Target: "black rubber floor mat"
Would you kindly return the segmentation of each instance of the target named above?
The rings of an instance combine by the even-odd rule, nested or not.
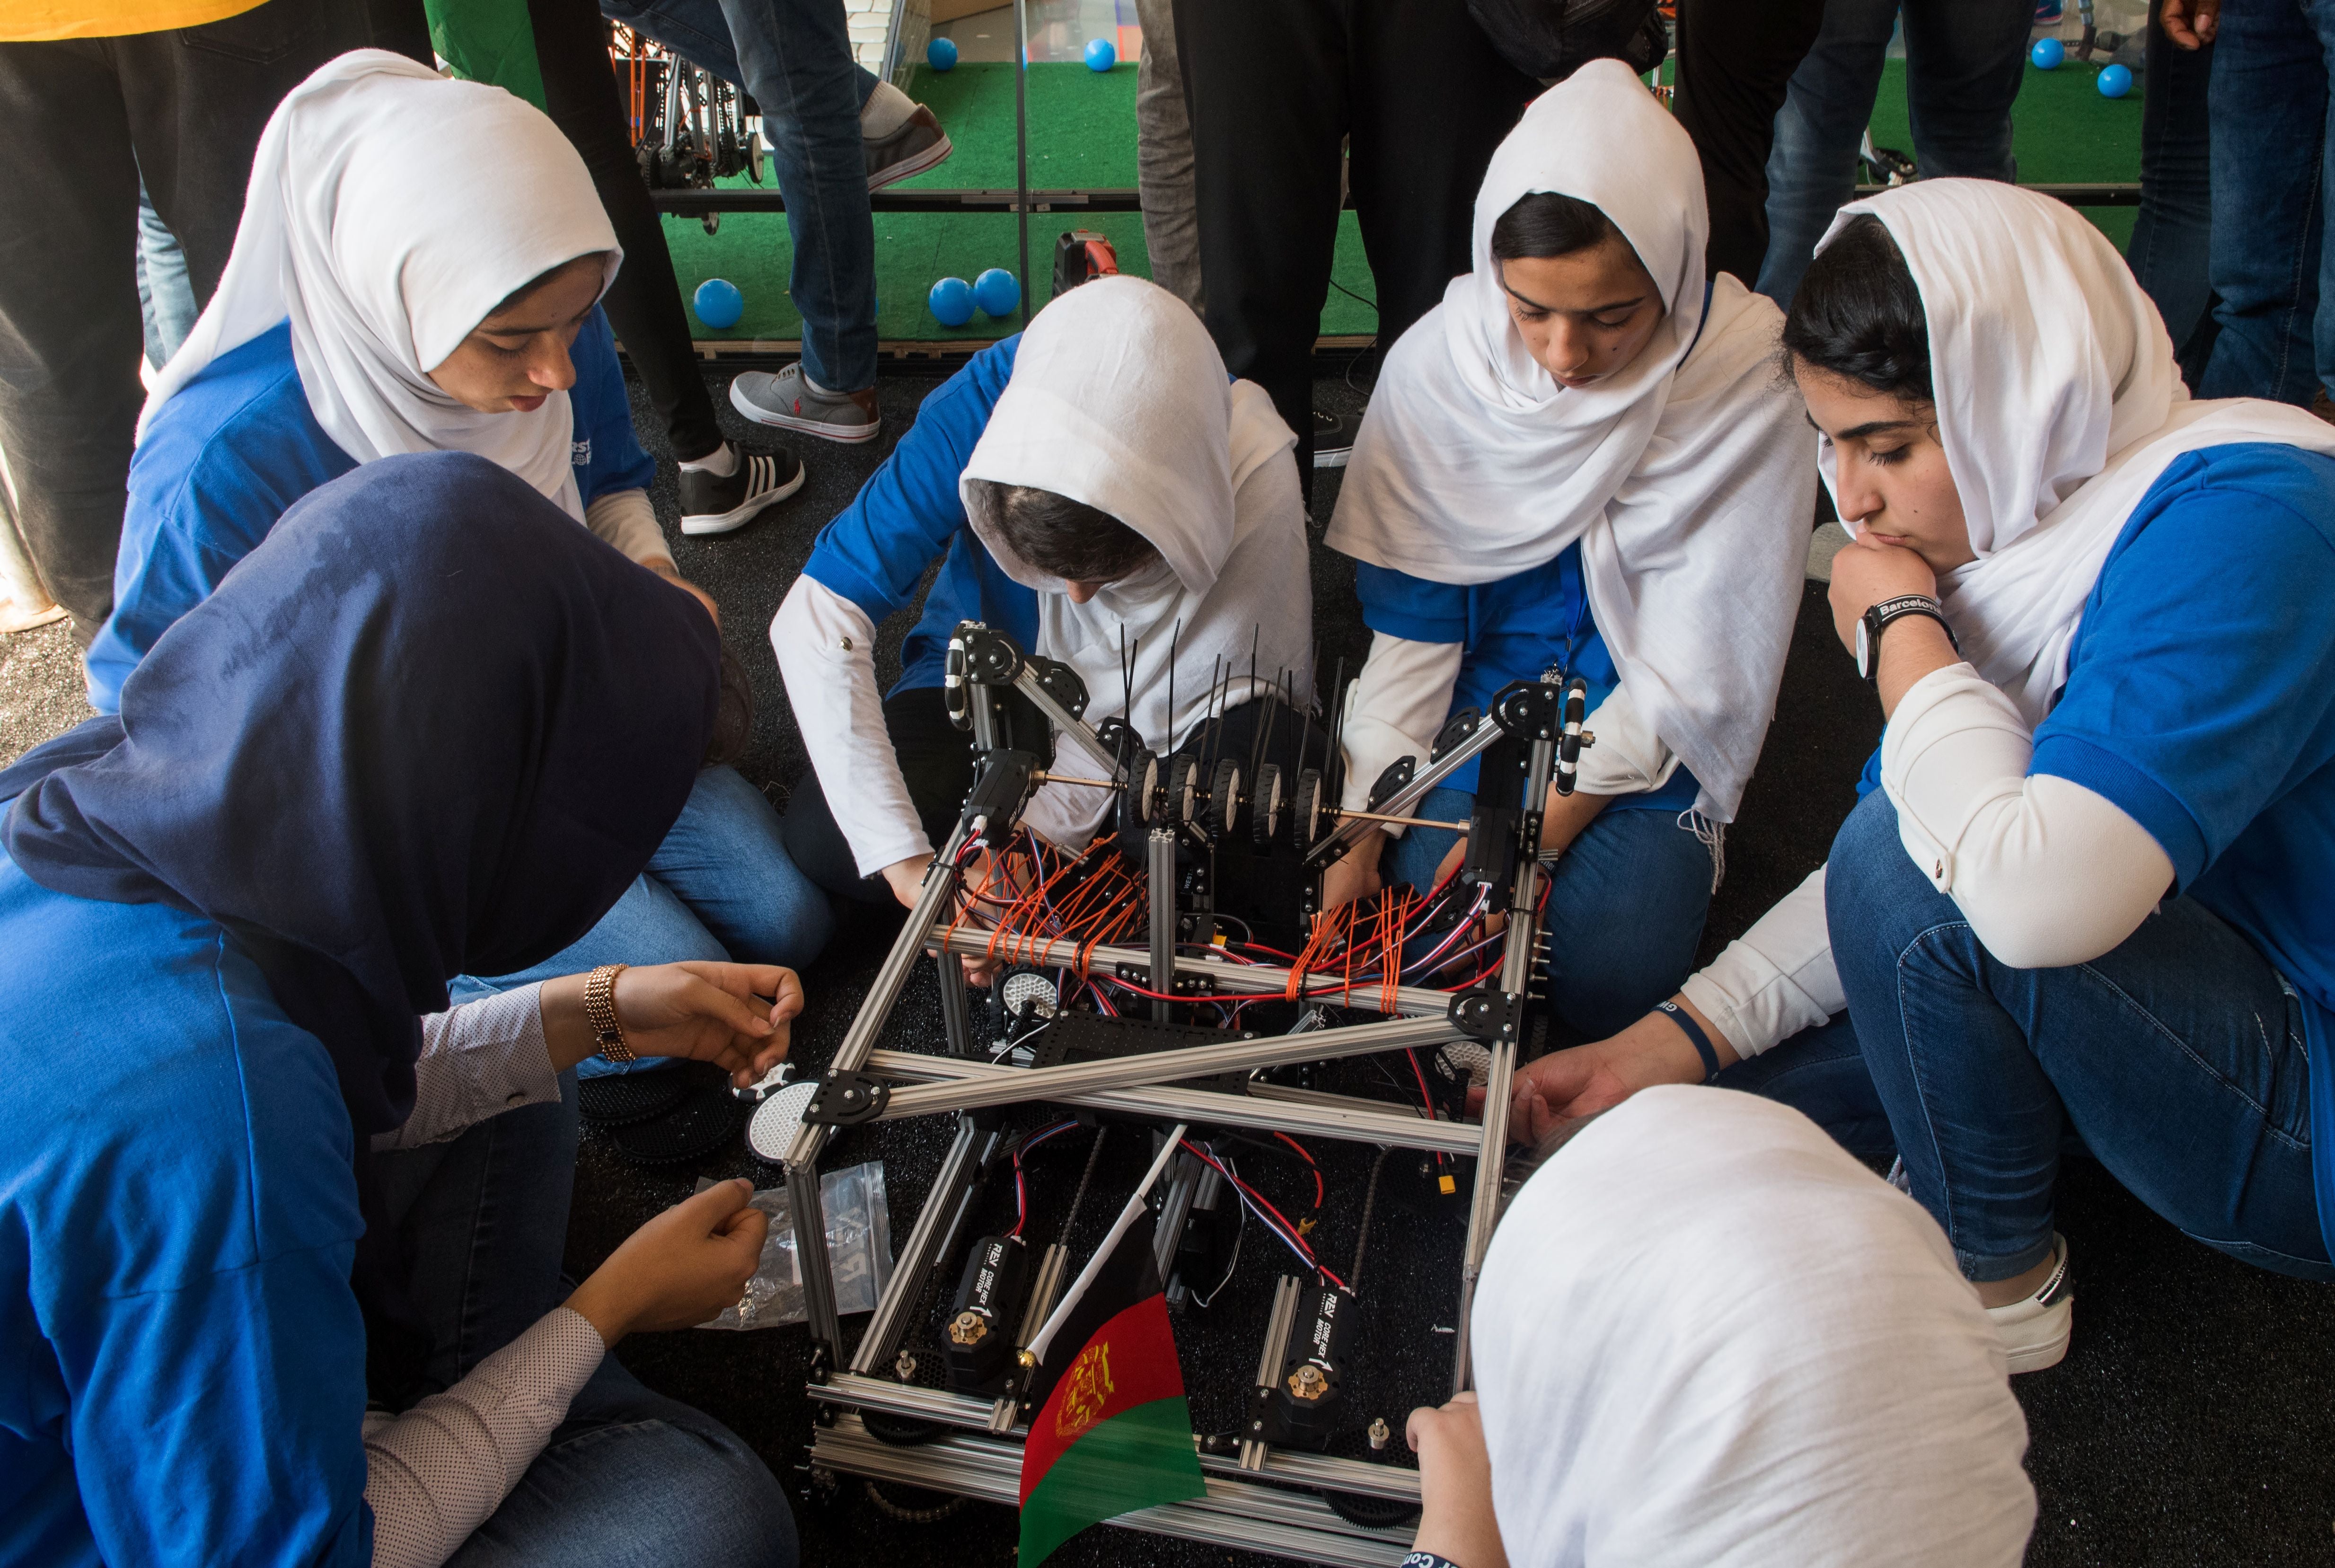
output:
[[[726,1079],[691,1085],[678,1105],[656,1118],[607,1129],[610,1141],[619,1156],[640,1165],[664,1165],[701,1157],[722,1145],[736,1133],[743,1107],[729,1091]]]

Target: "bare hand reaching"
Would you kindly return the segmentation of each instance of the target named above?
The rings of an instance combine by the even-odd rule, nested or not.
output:
[[[757,1265],[768,1230],[769,1217],[751,1205],[752,1183],[742,1178],[713,1185],[642,1224],[570,1297],[566,1304],[590,1321],[610,1348],[630,1332],[680,1329],[709,1321],[740,1299]]]

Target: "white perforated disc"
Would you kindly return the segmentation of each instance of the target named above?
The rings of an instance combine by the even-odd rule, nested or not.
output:
[[[748,1143],[758,1157],[781,1164],[801,1122],[804,1112],[819,1086],[816,1079],[808,1079],[788,1085],[761,1105],[753,1116],[748,1130]]]

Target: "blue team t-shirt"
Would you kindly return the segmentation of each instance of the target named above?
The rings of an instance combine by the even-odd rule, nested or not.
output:
[[[877,624],[908,605],[935,557],[943,557],[918,622],[902,644],[903,673],[893,692],[941,686],[948,640],[961,621],[979,621],[1011,636],[1026,651],[1036,646],[1039,610],[1036,592],[1008,577],[974,533],[959,497],[960,478],[1011,375],[1020,338],[1015,334],[984,349],[925,400],[895,450],[845,509],[819,533],[804,573],[858,607]]]
[[[91,703],[101,712],[118,711],[121,683],[168,626],[202,600],[300,497],[357,466],[318,424],[301,385],[286,323],[215,360],[163,406],[133,455],[115,577],[114,609],[92,642],[86,659]],[[611,330],[597,306],[587,315],[570,351],[577,380],[568,392],[573,411],[576,478],[584,503],[617,490],[644,488],[654,479],[654,462],[638,444]]]
[[[373,1524],[363,1497],[364,1327],[348,1277],[362,1223],[351,1166],[352,1130],[325,1047],[285,1017],[257,969],[213,923],[160,904],[100,903],[47,891],[0,858],[0,1562],[67,1568],[129,1563],[368,1564]]]
[[[1618,685],[1618,673],[1591,614],[1578,544],[1542,565],[1492,583],[1465,586],[1437,583],[1399,570],[1357,562],[1356,586],[1366,625],[1375,633],[1425,643],[1462,644],[1463,653],[1449,711],[1487,710],[1499,691],[1516,680],[1536,681],[1552,667],[1586,682],[1588,707],[1593,711]],[[1682,763],[1658,789],[1613,799],[1607,808],[1687,809],[1694,804],[1700,787]],[[1474,792],[1478,763],[1469,761],[1444,781],[1447,788]]]

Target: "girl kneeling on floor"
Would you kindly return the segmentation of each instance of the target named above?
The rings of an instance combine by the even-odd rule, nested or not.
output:
[[[2335,430],[2282,404],[2188,398],[2162,322],[2108,241],[2067,207],[2002,184],[1941,179],[1846,208],[1795,298],[1784,341],[1821,440],[1824,470],[1855,543],[1836,557],[1831,596],[1840,631],[1876,689],[1889,724],[1829,863],[1684,986],[1670,1011],[1525,1069],[1516,1084],[1520,1134],[1606,1106],[1648,1082],[1719,1078],[1798,1102],[1855,1148],[1897,1151],[1910,1191],[1940,1222],[2001,1332],[2014,1372],[2055,1364],[2073,1323],[2067,1242],[2053,1231],[2054,1177],[2069,1131],[2136,1195],[2194,1237],[2265,1268],[2335,1279],[2325,1224],[2335,1211]]]
[[[702,1323],[735,1301],[754,1272],[766,1227],[743,1183],[722,1182],[649,1222],[576,1288],[560,1280],[578,1129],[573,1066],[603,1042],[714,1060],[748,1083],[784,1056],[800,989],[781,968],[705,963],[568,976],[450,1008],[451,976],[534,965],[570,944],[619,897],[681,811],[720,715],[719,637],[698,606],[596,542],[520,479],[468,453],[389,456],[317,489],[171,630],[126,683],[120,717],[93,719],[0,771],[0,1560],[21,1563],[794,1568],[789,1505],[762,1461],[716,1421],[638,1384],[607,1351],[630,1331]]]
[[[1458,710],[1485,710],[1510,682],[1585,678],[1597,743],[1584,757],[1577,793],[1549,798],[1541,848],[1556,862],[1546,912],[1554,1011],[1574,1040],[1609,1032],[1672,990],[1691,966],[1718,872],[1721,829],[1734,816],[1771,716],[1800,590],[1816,487],[1798,401],[1772,369],[1780,313],[1733,277],[1703,274],[1707,221],[1700,166],[1687,135],[1623,63],[1589,63],[1535,102],[1493,159],[1476,204],[1474,266],[1392,348],[1361,431],[1326,542],[1357,560],[1356,585],[1373,639],[1347,716],[1344,804],[1361,808],[1384,768],[1409,755],[1425,766],[1437,734]],[[1411,828],[1387,856],[1386,876],[1425,891],[1453,874],[1463,848],[1450,830]],[[1330,871],[1325,901],[1339,905],[1378,886],[1386,839],[1371,833]],[[1472,762],[1422,799],[1411,815],[1444,821],[1468,817],[1478,788]]]
[[[116,711],[125,681],[172,624],[200,602],[305,493],[354,468],[399,452],[468,451],[513,473],[581,526],[713,611],[712,600],[680,577],[646,494],[655,466],[637,443],[609,328],[596,303],[622,259],[582,160],[544,114],[499,88],[443,79],[398,54],[362,50],[328,63],[285,98],[261,140],[237,239],[217,293],[149,398],[131,474],[113,611],[88,653],[92,705]],[[733,768],[707,767],[667,842],[600,927],[538,972],[458,986],[464,997],[612,962],[739,961],[802,966],[818,954],[831,927],[827,903],[786,857],[776,811]],[[603,634],[623,643],[637,633],[612,616]],[[742,703],[742,671],[724,677]]]

